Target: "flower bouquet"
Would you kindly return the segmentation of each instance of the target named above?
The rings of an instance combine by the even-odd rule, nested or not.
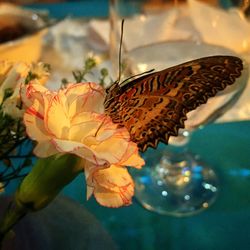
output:
[[[111,207],[118,207],[131,204],[131,200],[134,193],[134,183],[126,167],[142,168],[144,161],[139,155],[136,143],[132,142],[128,130],[113,123],[110,117],[105,113],[104,108],[105,88],[100,84],[91,82],[84,82],[84,77],[95,64],[93,60],[87,60],[83,71],[74,71],[75,83],[64,80],[61,88],[57,91],[51,91],[44,86],[49,76],[50,69],[48,65],[42,63],[32,64],[5,62],[0,63],[0,110],[2,131],[1,132],[1,159],[7,166],[7,162],[11,163],[11,156],[18,152],[24,141],[32,142],[29,150],[23,156],[22,164],[12,174],[12,178],[23,177],[20,185],[16,191],[13,199],[1,221],[0,228],[0,239],[2,242],[16,223],[28,213],[40,210],[48,205],[66,185],[73,181],[75,177],[84,171],[87,187],[87,200],[93,195],[100,205]],[[37,157],[28,173],[22,174],[24,167],[31,164],[34,155]],[[102,83],[107,75],[105,70],[102,69],[100,83]],[[1,179],[2,184],[6,185],[7,181],[2,172]]]

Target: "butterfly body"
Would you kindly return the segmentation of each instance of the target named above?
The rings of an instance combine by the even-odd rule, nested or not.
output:
[[[233,84],[240,75],[243,68],[241,59],[231,56],[211,56],[184,63],[161,71],[148,74],[121,85],[117,82],[108,89],[104,105],[106,113],[111,116],[113,122],[126,127],[130,133],[131,140],[136,142],[141,151],[145,151],[149,146],[155,148],[160,141],[167,143],[170,136],[177,136],[179,128],[184,128],[184,122],[187,118],[186,114],[190,111],[207,102],[208,98],[215,96],[219,91],[223,90],[229,85]]]

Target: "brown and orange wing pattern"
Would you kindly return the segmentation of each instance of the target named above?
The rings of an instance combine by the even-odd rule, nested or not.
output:
[[[154,73],[138,78],[122,86],[117,85],[107,91],[107,97],[105,101],[105,112],[112,117],[113,122],[126,127],[130,133],[132,141],[136,142],[140,150],[144,151],[149,147],[155,148],[160,141],[167,143],[170,136],[177,136],[179,128],[184,128],[184,122],[187,118],[186,113],[207,102],[208,98],[214,96],[219,92],[235,82],[236,78],[240,77],[243,66],[241,59],[231,56],[212,56],[191,61]]]

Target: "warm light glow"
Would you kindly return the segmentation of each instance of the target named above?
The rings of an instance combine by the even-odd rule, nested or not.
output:
[[[242,45],[243,50],[247,50],[250,49],[250,45],[248,40],[244,39],[246,40],[243,40]]]
[[[144,72],[148,69],[148,65],[147,64],[139,63],[138,66],[139,72]]]
[[[201,205],[205,208],[208,208],[209,204],[206,202],[205,202]]]

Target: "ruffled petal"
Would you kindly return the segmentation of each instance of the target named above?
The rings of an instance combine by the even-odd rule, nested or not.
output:
[[[104,90],[100,85],[93,83],[81,83],[77,84],[72,84],[68,85],[64,92],[68,102],[69,108],[69,113],[72,114],[77,114],[83,111],[82,110],[86,111],[84,112],[90,112],[103,113],[104,109],[103,103],[104,101]]]
[[[62,140],[54,138],[53,137],[52,142],[57,150],[60,152],[65,153],[71,153],[77,155],[82,158],[95,164],[96,165],[102,165],[107,163],[107,161],[106,160],[101,158],[97,158],[94,151],[84,145],[84,144],[77,142],[65,140]]]
[[[37,100],[42,104],[44,100],[44,98],[45,94],[47,99],[51,97],[50,93],[46,88],[38,84],[29,84],[27,85],[22,85],[20,89],[20,93],[21,99],[24,105],[27,107],[31,106],[34,100]]]
[[[137,168],[141,168],[144,164],[145,166],[145,162],[141,156],[139,154],[137,144],[131,141],[128,146],[127,149],[127,150],[123,156],[121,162],[120,160],[119,165],[124,166],[128,166]]]
[[[141,167],[145,165],[145,162],[138,153],[134,153],[136,154],[132,154],[126,161],[122,162],[121,163],[122,166],[127,166],[136,168],[140,169]]]
[[[92,136],[94,137],[96,133],[102,124],[102,122],[104,115],[94,113],[86,112],[82,112],[74,117],[71,121],[71,125],[69,133],[69,139],[72,140],[81,142],[89,146],[91,144],[87,142],[86,138],[90,137],[88,136]]]
[[[67,104],[67,100],[65,96],[62,92],[59,92],[58,94],[52,97],[49,103],[45,113],[44,121],[46,128],[53,136],[57,138],[64,139],[68,138],[70,123]]]
[[[86,161],[84,165],[84,170],[86,181],[88,185],[89,186],[94,187],[94,181],[93,177],[95,172],[102,169],[110,167],[111,166],[107,163],[106,163],[103,165],[98,165],[90,161]]]
[[[126,168],[117,167],[112,165],[108,168],[102,169],[97,171],[93,173],[94,190],[93,192],[96,199],[101,205],[109,207],[118,207],[131,204],[131,201],[134,194],[134,185],[133,181]]]
[[[23,118],[24,119],[24,123],[26,126],[26,131],[29,137],[33,139],[33,140],[40,141],[48,140],[50,137],[50,136],[44,125],[44,115],[43,110],[44,112],[44,107],[42,106],[38,100],[34,100],[33,105],[26,109],[26,111]]]
[[[123,128],[117,129],[117,125],[113,123],[112,123],[110,118],[106,118],[103,120],[103,124],[99,129],[94,139],[96,143],[92,142],[92,148],[96,153],[96,157],[106,159],[110,164],[114,164],[117,163],[121,161],[128,148],[129,144],[130,137],[128,132],[127,129]],[[91,138],[86,138],[86,140],[88,139],[89,140]]]
[[[114,164],[120,162],[127,149],[128,145],[128,142],[125,140],[120,139],[115,137],[113,137],[109,139],[101,142],[98,144],[92,146],[93,149],[96,153],[96,155],[98,158],[102,158],[107,160],[110,164]],[[112,150],[109,149],[112,148]]]
[[[58,151],[53,144],[52,144],[48,141],[41,141],[43,142],[39,142],[34,149],[33,152],[37,157],[44,158],[54,155],[58,153]]]
[[[103,124],[99,129],[97,134],[96,132],[96,140],[101,142],[111,138],[114,136],[117,138],[119,138],[128,141],[130,140],[130,136],[126,128],[116,128],[118,127],[117,124],[113,123],[111,118],[108,116],[105,116],[101,117],[101,119]]]

